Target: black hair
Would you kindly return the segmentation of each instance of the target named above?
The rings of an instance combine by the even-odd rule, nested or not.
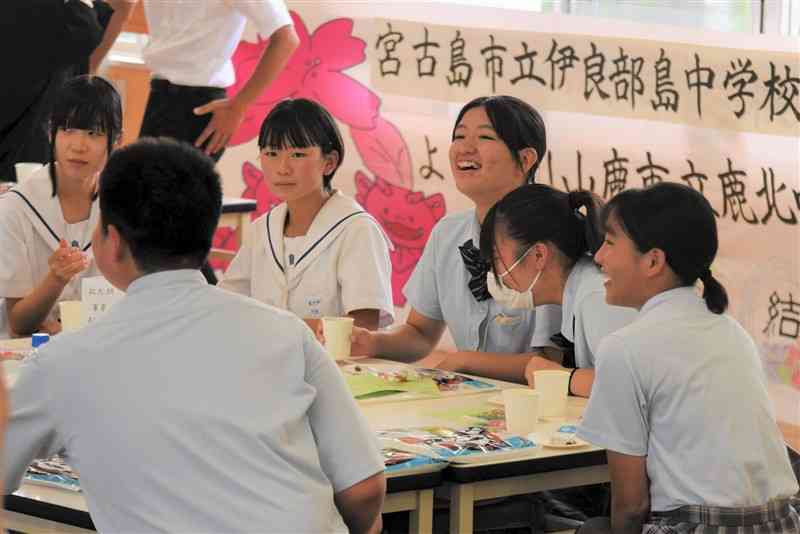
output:
[[[328,111],[318,103],[304,98],[282,100],[276,105],[265,118],[261,126],[258,141],[259,148],[284,149],[288,147],[303,148],[319,146],[323,155],[327,156],[336,150],[338,154],[338,162],[333,171],[323,176],[323,188],[330,193],[332,178],[344,159],[344,145],[341,134],[335,121]]]
[[[702,194],[682,184],[663,182],[644,189],[628,189],[618,194],[608,202],[601,216],[604,226],[612,216],[641,253],[657,248],[662,250],[670,267],[685,286],[693,286],[698,279],[702,281],[704,286],[703,297],[709,310],[717,314],[723,313],[728,305],[728,295],[723,285],[713,277],[710,269],[718,249],[718,233],[713,209]]]
[[[102,232],[106,233],[109,225],[115,226],[129,247],[137,268],[146,273],[181,268],[200,268],[208,255],[221,210],[222,193],[219,175],[215,169],[214,161],[189,144],[166,138],[143,138],[113,153],[101,174],[99,188]]]
[[[602,244],[603,236],[600,222],[601,200],[591,192],[580,190],[565,193],[545,184],[526,184],[507,194],[489,210],[481,226],[480,247],[483,258],[493,266],[495,246],[495,235],[497,228],[519,245],[514,255],[518,258],[536,242],[549,242],[555,245],[567,259],[570,267],[583,257],[590,257]],[[586,214],[581,213],[580,208],[585,208]]]
[[[57,180],[55,172],[56,149],[55,148],[57,130],[74,129],[96,131],[107,135],[107,155],[111,154],[114,145],[120,137],[122,129],[122,108],[120,95],[111,83],[98,76],[84,75],[68,79],[56,93],[51,109],[49,122],[50,134],[50,166],[49,171],[53,196],[57,195]]]
[[[526,148],[533,148],[537,154],[537,160],[526,175],[526,183],[533,183],[538,169],[547,151],[546,129],[543,119],[537,110],[524,101],[513,96],[500,95],[479,97],[467,103],[458,114],[452,136],[455,137],[455,129],[460,123],[466,112],[477,107],[483,107],[498,137],[506,144],[518,166],[522,169],[522,161],[518,152]]]

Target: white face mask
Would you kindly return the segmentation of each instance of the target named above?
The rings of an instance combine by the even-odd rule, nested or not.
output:
[[[514,289],[507,287],[503,282],[503,278],[509,274],[528,254],[533,247],[530,247],[522,256],[503,273],[498,274],[499,284],[491,271],[487,273],[487,288],[490,294],[497,303],[507,308],[514,309],[527,309],[531,310],[535,309],[535,304],[532,292],[534,286],[540,278],[542,271],[538,273],[526,291],[520,292]]]

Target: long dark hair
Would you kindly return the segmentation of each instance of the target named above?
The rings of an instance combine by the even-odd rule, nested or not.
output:
[[[526,183],[532,183],[541,162],[545,156],[547,148],[545,124],[539,112],[529,104],[513,96],[500,95],[479,97],[467,103],[460,111],[455,122],[453,136],[465,113],[470,110],[477,107],[483,107],[497,135],[507,146],[510,150],[513,158],[521,169],[522,163],[519,152],[525,148],[533,148],[537,154],[537,161],[528,172],[526,176]]]
[[[335,150],[338,154],[338,162],[336,168],[328,174],[323,176],[323,187],[327,192],[331,191],[331,182],[336,171],[343,161],[344,157],[344,145],[341,134],[335,121],[328,111],[322,105],[307,99],[300,98],[296,99],[287,99],[280,102],[272,109],[262,123],[258,140],[259,149],[269,148],[274,149],[283,149],[288,147],[303,148],[319,146],[323,155],[329,155]]]
[[[481,228],[480,247],[483,258],[493,265],[496,228],[500,230],[519,245],[516,258],[536,242],[551,242],[560,250],[572,265],[583,257],[591,257],[602,244],[603,236],[600,221],[601,200],[591,192],[580,190],[566,193],[544,184],[528,184],[511,191],[488,211]],[[580,208],[587,210],[585,214],[581,213]]]
[[[665,182],[643,189],[628,189],[613,197],[606,206],[602,216],[603,224],[613,217],[640,252],[644,253],[655,248],[662,250],[670,267],[685,286],[693,286],[698,279],[703,282],[703,297],[709,310],[717,314],[723,313],[729,304],[726,289],[713,275],[710,269],[718,249],[718,233],[713,209],[702,194],[685,185]]]
[[[57,195],[57,181],[54,164],[56,159],[55,141],[58,130],[75,129],[96,131],[107,135],[107,153],[109,157],[122,131],[122,108],[120,95],[111,83],[98,76],[83,75],[67,80],[57,93],[54,100],[49,120],[51,151],[51,158],[49,171],[53,196]]]

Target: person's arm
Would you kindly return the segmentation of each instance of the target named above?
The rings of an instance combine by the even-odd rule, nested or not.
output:
[[[589,397],[593,386],[595,373],[594,369],[590,368],[579,368],[573,374],[569,386],[569,393],[576,396],[585,397]],[[526,380],[530,387],[535,388],[534,372],[541,370],[549,370],[553,369],[571,372],[573,369],[564,367],[549,359],[541,356],[536,355],[531,358],[526,367],[524,372]]]
[[[394,327],[387,331],[371,332],[362,328],[354,328],[351,352],[353,356],[380,357],[403,362],[412,362],[422,358],[431,352],[438,343],[444,331],[445,322],[426,317],[412,308],[405,323]]]
[[[386,491],[386,484],[384,472],[380,472],[370,477],[361,481],[346,489],[334,494],[334,502],[350,533],[357,534],[379,534],[382,529],[382,519],[381,512]]]
[[[55,389],[44,368],[51,349],[50,344],[42,347],[37,355],[27,358],[21,365],[18,379],[9,392],[9,414],[4,443],[5,463],[3,490],[7,495],[17,490],[29,464],[34,458],[47,458],[62,450],[63,445],[57,431],[59,416],[54,409],[59,404],[54,401]]]
[[[102,40],[92,53],[89,62],[89,71],[91,75],[96,73],[103,60],[121,32],[125,24],[129,19],[133,11],[138,0],[107,0],[109,4],[113,9],[113,13],[104,32]]]
[[[304,331],[303,351],[306,361],[306,382],[315,389],[315,397],[308,411],[309,423],[314,436],[321,466],[332,486],[336,505],[351,532],[365,533],[380,532],[380,517],[385,491],[384,464],[374,434],[348,388],[342,375],[335,363],[319,344],[312,340],[309,331]]]
[[[251,77],[233,99],[217,99],[194,109],[195,115],[213,114],[212,119],[194,143],[199,148],[208,141],[204,151],[209,155],[217,152],[225,147],[244,119],[246,110],[258,97],[278,76],[299,44],[299,39],[292,24],[280,28],[271,35],[269,42]]]
[[[612,500],[611,523],[613,532],[621,534],[640,534],[650,512],[649,483],[646,468],[646,456],[636,456],[624,454],[608,450],[607,454],[612,490]]]
[[[68,246],[63,239],[59,247],[51,256],[48,261],[50,268],[48,274],[35,287],[31,293],[21,298],[6,298],[6,306],[10,330],[16,335],[29,335],[35,332],[45,320],[66,286],[73,277],[88,267],[88,258],[77,248]]]

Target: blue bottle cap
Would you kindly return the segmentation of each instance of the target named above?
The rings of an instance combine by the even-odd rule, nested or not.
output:
[[[50,339],[50,335],[46,333],[34,333],[31,340],[31,344],[34,349],[45,343],[47,343]]]

